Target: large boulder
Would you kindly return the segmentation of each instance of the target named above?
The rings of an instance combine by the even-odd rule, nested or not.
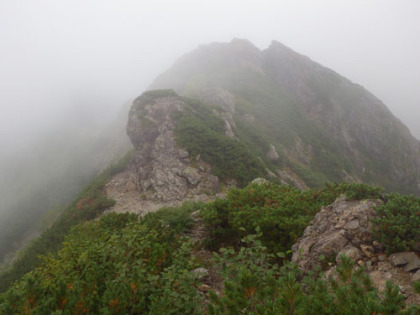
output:
[[[374,240],[373,234],[370,231],[370,220],[376,215],[373,207],[379,205],[380,201],[376,200],[360,201],[347,201],[344,196],[336,200],[333,204],[327,207],[323,207],[320,212],[316,215],[311,224],[305,230],[302,237],[292,246],[293,254],[292,261],[297,262],[300,267],[305,269],[309,269],[315,265],[320,263],[319,257],[323,256],[329,261],[334,261],[339,260],[339,254],[345,254],[357,261],[362,258],[367,256],[367,252],[366,248],[371,248]]]
[[[323,207],[305,230],[301,238],[292,247],[293,252],[292,261],[297,263],[300,268],[307,272],[318,264],[324,269],[325,275],[334,277],[336,265],[341,259],[342,254],[354,260],[355,266],[364,267],[378,291],[382,293],[386,288],[386,284],[388,280],[397,285],[406,299],[407,304],[420,303],[420,297],[414,291],[413,282],[420,278],[420,260],[414,252],[396,253],[387,257],[384,251],[384,247],[373,238],[371,219],[377,216],[374,207],[379,205],[382,201],[376,200],[350,201],[343,197],[339,197],[331,206]]]

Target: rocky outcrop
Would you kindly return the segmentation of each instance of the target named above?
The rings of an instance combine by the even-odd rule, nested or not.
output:
[[[275,145],[270,144],[270,148],[266,155],[269,160],[274,161],[278,160],[279,159],[279,155],[275,147],[273,146]]]
[[[224,120],[225,124],[225,135],[228,137],[233,139],[236,138],[234,131],[236,125],[234,121],[233,116],[235,112],[235,99],[233,95],[229,91],[219,88],[210,88],[200,91],[198,97],[199,100],[211,106],[221,107],[220,117]]]
[[[420,261],[415,253],[397,253],[387,257],[381,244],[376,241],[371,231],[371,220],[376,214],[374,207],[380,204],[380,200],[348,201],[345,197],[341,197],[328,207],[323,207],[310,224],[305,230],[302,236],[292,248],[293,252],[292,261],[297,263],[300,268],[307,271],[318,265],[322,266],[327,276],[334,276],[336,264],[340,262],[340,258],[342,254],[354,260],[357,266],[364,267],[368,273],[373,283],[378,289],[380,293],[385,291],[387,279],[399,286],[401,292],[406,298],[407,304],[420,303],[420,297],[414,293],[413,282],[419,276],[415,272],[420,269]]]
[[[182,98],[174,95],[152,99],[141,97],[135,100],[129,114],[127,133],[136,150],[128,169],[134,174],[137,189],[145,198],[160,201],[170,201],[179,200],[217,191],[219,186],[218,178],[211,173],[210,166],[202,161],[199,157],[192,159],[187,151],[176,144],[174,133],[174,122],[171,116],[174,112],[184,110],[186,105]]]
[[[369,230],[370,226],[370,220],[375,214],[373,207],[378,205],[380,201],[375,201],[371,200],[362,202],[356,201],[348,201],[343,197],[336,200],[332,205],[325,207],[316,215],[311,224],[305,230],[302,237],[293,247],[293,256],[292,260],[297,262],[301,268],[308,269],[321,262],[319,260],[320,255],[324,255],[329,262],[335,262],[341,253],[353,258],[357,261],[363,257],[368,257],[374,252],[373,245],[374,238],[372,234]]]
[[[291,185],[301,190],[306,190],[310,188],[305,184],[305,182],[304,181],[300,179],[298,175],[294,173],[291,169],[287,168],[283,168],[285,169],[275,171],[277,172],[277,176],[280,180],[282,184],[287,185]]]

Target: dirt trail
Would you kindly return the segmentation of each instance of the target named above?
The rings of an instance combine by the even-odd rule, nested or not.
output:
[[[224,197],[225,194],[220,193],[215,196],[200,195],[192,198],[187,198],[177,201],[169,201],[162,202],[150,199],[145,195],[140,193],[136,188],[134,176],[130,171],[125,171],[115,175],[106,185],[104,189],[107,197],[114,199],[116,203],[114,206],[104,212],[104,214],[112,212],[120,213],[129,212],[136,213],[141,215],[149,212],[153,212],[165,206],[176,206],[181,204],[186,201],[199,201],[206,202],[214,200],[217,197]]]
[[[124,171],[114,176],[105,186],[105,192],[108,197],[113,199],[117,202],[114,206],[104,212],[104,214],[112,212],[121,213],[127,212],[136,213],[141,215],[149,212],[153,212],[165,206],[174,206],[179,205],[182,201],[168,202],[159,202],[147,199],[146,196],[140,194],[136,188],[135,182],[132,173],[128,171]]]

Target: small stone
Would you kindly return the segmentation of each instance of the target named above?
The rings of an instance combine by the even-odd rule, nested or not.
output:
[[[203,292],[207,293],[206,292],[210,291],[211,288],[209,288],[211,287],[205,284],[200,284],[197,288],[199,291]]]
[[[378,270],[384,271],[388,270],[390,266],[388,262],[382,261],[384,262],[379,262],[378,265]]]
[[[360,260],[357,262],[360,267],[364,267],[365,265],[364,261],[362,260]]]
[[[372,269],[372,262],[371,261],[367,261],[366,264],[366,269],[369,271],[373,270]]]
[[[382,243],[381,245],[378,241],[374,240],[372,244],[375,251],[376,252],[381,252],[383,249]]]
[[[408,272],[412,272],[417,270],[420,269],[420,260],[414,252],[404,252],[400,253],[397,253],[393,254],[388,258],[394,266],[399,267],[404,267],[404,271]]]
[[[408,259],[407,261],[405,253],[395,253],[397,254],[393,254],[388,258],[391,263],[396,267],[402,267],[408,264]]]
[[[374,263],[378,262],[378,258],[376,256],[372,256],[374,257],[371,257],[370,261],[373,263]]]
[[[364,244],[363,244],[361,245],[360,246],[361,250],[365,256],[369,257],[369,258],[373,256],[373,251],[374,251],[372,247]]]
[[[378,258],[379,261],[384,261],[386,258],[386,256],[384,255],[379,255]]]
[[[200,281],[204,281],[208,279],[209,277],[209,272],[206,268],[200,267],[193,270],[191,271],[198,277],[196,278]]]
[[[339,263],[340,263],[341,260],[340,255],[344,254],[346,256],[350,258],[355,261],[357,261],[361,259],[362,258],[362,254],[358,248],[351,246],[347,246],[340,251],[336,258],[336,262]]]
[[[356,219],[353,220],[348,222],[344,227],[346,230],[353,230],[359,228],[360,224],[359,226],[359,221]]]
[[[254,179],[254,181],[253,179],[251,183],[254,184],[259,184],[257,185],[265,184],[269,183],[269,181],[263,178],[259,177],[257,178]]]
[[[200,182],[201,178],[201,176],[197,169],[196,169],[192,167],[188,167],[183,171],[183,175],[191,185],[196,185]]]
[[[178,155],[180,159],[184,159],[189,157],[189,153],[184,149],[179,149],[178,151]]]
[[[342,220],[343,221],[339,221],[335,226],[335,228],[340,229],[344,227],[346,223],[346,221]]]
[[[325,273],[325,277],[326,279],[330,279],[330,278],[336,281],[340,278],[339,277],[338,273],[335,268],[332,268],[328,270]]]

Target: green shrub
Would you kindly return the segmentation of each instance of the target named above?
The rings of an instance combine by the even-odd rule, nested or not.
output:
[[[228,193],[226,200],[218,200],[206,207],[202,214],[206,225],[211,237],[207,242],[208,247],[215,249],[223,244],[238,245],[242,237],[250,233],[253,233],[258,226],[263,234],[263,243],[271,252],[287,251],[298,238],[320,208],[333,202],[338,195],[336,188],[330,185],[322,191],[315,190],[301,191],[290,186],[281,186],[269,183],[267,184],[252,184],[242,189],[231,189]]]
[[[336,191],[341,194],[345,194],[347,199],[350,200],[376,199],[383,198],[385,192],[383,188],[375,186],[370,186],[365,184],[357,183],[341,183],[336,185]]]
[[[67,314],[136,314],[143,313],[166,314],[191,314],[201,302],[201,297],[195,286],[197,279],[191,271],[195,266],[191,254],[191,246],[187,240],[181,238],[163,226],[154,225],[150,227],[146,222],[150,222],[150,218],[140,219],[131,214],[109,214],[98,221],[84,223],[73,228],[56,257],[52,256],[45,257],[42,266],[28,274],[0,297],[0,313],[5,314],[23,313],[46,314],[56,311]]]
[[[354,268],[354,262],[349,258],[343,256],[341,262],[337,267],[338,279],[326,279],[312,273],[305,277],[295,264],[285,263],[283,267],[270,263],[274,257],[260,241],[261,235],[253,235],[244,239],[245,246],[236,251],[232,249],[222,249],[220,255],[216,255],[216,261],[220,266],[225,280],[224,285],[224,295],[219,296],[212,292],[210,294],[210,303],[208,307],[208,314],[306,314],[312,315],[325,314],[399,314],[404,312],[404,298],[399,292],[398,287],[388,282],[383,299],[380,298],[369,277],[362,268]],[[420,309],[415,306],[405,311],[414,313]]]
[[[232,245],[239,245],[241,238],[250,233],[254,233],[256,228],[260,228],[263,234],[262,242],[270,251],[275,252],[279,251],[284,252],[290,249],[321,207],[329,205],[341,194],[345,194],[349,200],[358,200],[370,198],[378,198],[382,196],[383,190],[377,187],[372,187],[362,184],[326,184],[322,190],[315,190],[302,191],[290,186],[281,186],[270,183],[268,184],[251,184],[242,189],[231,189],[228,193],[226,200],[217,200],[212,204],[208,205],[202,212],[205,223],[210,234],[207,244],[210,248],[215,249],[225,244]]]
[[[183,233],[189,230],[193,225],[193,220],[191,216],[191,213],[200,209],[204,207],[204,204],[200,202],[184,202],[182,205],[174,207],[164,207],[155,212],[151,212],[146,214],[144,218],[144,222],[150,227],[163,226],[174,233]]]
[[[164,97],[178,97],[178,96],[174,90],[170,89],[162,89],[158,90],[154,90],[148,91],[145,92],[134,101],[134,104],[138,104],[138,105],[142,106],[153,103],[157,98]]]
[[[386,196],[386,203],[383,204],[377,207],[376,210],[378,217],[373,220],[374,228],[374,233],[378,241],[384,245],[388,254],[404,251],[415,251],[420,252],[420,198],[412,196],[405,196],[394,193]]]
[[[176,126],[175,130],[177,143],[188,150],[192,157],[200,156],[202,160],[210,164],[212,168],[212,172],[222,180],[231,179],[237,179],[239,186],[244,186],[257,177],[265,176],[266,170],[263,164],[244,144],[237,140],[226,137],[224,133],[224,121],[208,108],[196,101],[188,100],[191,108],[184,111],[175,113]]]
[[[59,250],[65,237],[73,226],[81,222],[94,219],[105,210],[114,205],[115,201],[106,197],[103,191],[103,187],[113,175],[118,173],[125,169],[131,157],[133,152],[129,152],[122,158],[104,171],[88,185],[84,189],[78,196],[64,211],[51,226],[42,233],[40,237],[34,240],[21,252],[19,256],[13,263],[10,268],[4,271],[0,275],[0,292],[4,292],[13,282],[21,278],[24,274],[37,267],[41,261],[39,256],[54,253]]]

